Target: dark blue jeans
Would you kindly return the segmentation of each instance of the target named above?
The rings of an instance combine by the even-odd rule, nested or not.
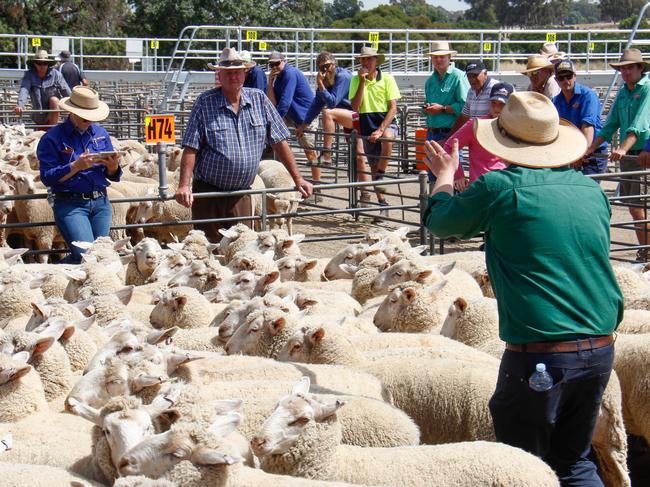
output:
[[[83,250],[73,245],[73,241],[91,242],[101,236],[108,236],[112,218],[112,209],[108,197],[104,196],[94,200],[72,199],[54,199],[53,209],[55,222],[72,253],[60,262],[65,263],[80,263]]]
[[[495,392],[489,403],[497,441],[521,448],[540,457],[555,470],[563,486],[602,486],[596,467],[587,457],[590,451],[592,437],[603,394],[611,372],[614,354],[614,345],[593,350],[565,353],[533,353],[505,351],[502,358]],[[528,380],[537,363],[544,363],[555,381],[550,391],[536,392],[529,387]]]

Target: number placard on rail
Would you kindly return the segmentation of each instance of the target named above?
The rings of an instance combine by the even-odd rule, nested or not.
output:
[[[150,48],[153,49],[158,49],[159,47],[159,40],[151,40],[150,43]]]
[[[246,33],[246,40],[249,41],[256,41],[257,39],[257,31],[249,30],[247,30]]]
[[[547,32],[546,35],[546,42],[556,42],[557,40],[557,34],[553,32]]]
[[[36,37],[31,39],[31,43],[32,47],[40,47],[41,45],[41,38]]]
[[[589,50],[595,50],[595,42],[590,42],[589,45]]]
[[[267,42],[265,41],[259,41],[259,50],[262,51],[266,51],[267,49]]]
[[[484,42],[483,45],[483,51],[487,52],[491,52],[492,48],[492,43],[490,42]]]
[[[160,142],[175,143],[175,120],[174,115],[153,115],[145,117],[145,141],[147,144],[151,144]]]
[[[368,36],[368,40],[369,42],[374,44],[379,42],[379,32],[369,32]]]

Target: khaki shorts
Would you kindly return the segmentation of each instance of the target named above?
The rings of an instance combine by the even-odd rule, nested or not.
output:
[[[625,180],[620,182],[619,191],[620,196],[631,196],[645,194],[646,192],[646,185],[643,181],[643,176],[622,176]],[[630,161],[620,160],[620,172],[642,171],[646,169],[638,164],[638,163]],[[650,178],[647,183],[650,185]]]
[[[302,149],[307,150],[315,150],[316,147],[315,142],[315,133],[307,133],[307,131],[317,131],[319,127],[317,119],[314,119],[308,126],[302,137],[297,138],[299,144]],[[290,127],[295,128],[296,126],[295,122],[285,117],[285,122],[289,128]]]

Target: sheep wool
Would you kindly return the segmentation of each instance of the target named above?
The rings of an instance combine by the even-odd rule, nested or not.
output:
[[[160,329],[169,328],[175,326],[182,328],[193,328],[206,327],[211,323],[213,316],[209,301],[195,289],[187,287],[177,287],[165,291],[161,300],[156,304],[151,313],[150,317],[150,321],[153,327]]]
[[[42,384],[37,373],[30,366],[30,370],[25,375],[0,385],[0,423],[9,423],[14,422],[38,411],[47,410],[47,404]],[[10,368],[18,368],[25,367],[25,364],[19,362],[8,355],[0,353],[0,372]]]

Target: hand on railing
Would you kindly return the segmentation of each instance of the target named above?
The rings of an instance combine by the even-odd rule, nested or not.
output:
[[[17,106],[14,109],[14,113],[21,115],[23,113],[24,109],[23,107]]]

